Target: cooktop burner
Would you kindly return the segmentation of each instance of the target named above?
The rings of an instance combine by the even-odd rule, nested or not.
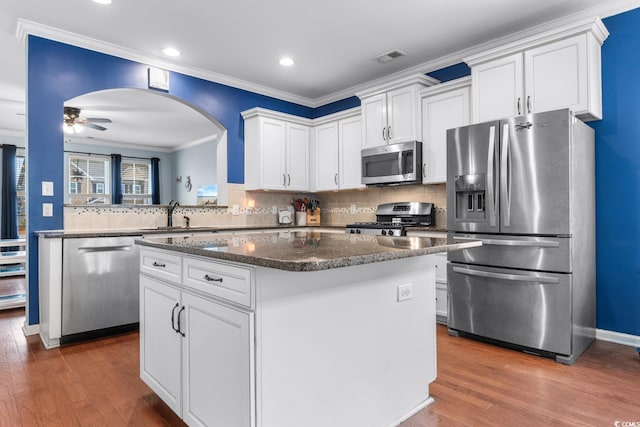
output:
[[[376,222],[359,222],[347,225],[345,232],[353,234],[370,234],[379,235],[402,236],[406,235],[406,229],[410,227],[434,225],[433,216],[433,204],[429,203],[415,202],[406,202],[402,203],[391,203],[379,205],[376,211]]]

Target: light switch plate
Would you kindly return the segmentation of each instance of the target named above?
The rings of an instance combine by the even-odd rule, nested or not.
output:
[[[53,182],[43,181],[42,182],[42,196],[53,196],[54,194],[54,189]]]
[[[42,206],[42,216],[45,217],[52,217],[53,215],[53,204],[51,203],[43,203]]]

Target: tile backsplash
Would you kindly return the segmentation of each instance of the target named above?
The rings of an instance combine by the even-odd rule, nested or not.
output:
[[[375,221],[375,208],[381,203],[414,201],[433,202],[436,207],[436,226],[446,227],[446,184],[426,185],[409,185],[334,192],[325,192],[312,194],[273,192],[246,192],[243,184],[228,184],[228,207],[186,207],[180,206],[174,211],[173,224],[177,226],[184,225],[186,216],[190,218],[191,227],[212,226],[277,225],[277,211],[289,207],[293,199],[307,197],[319,200],[322,220],[321,225],[338,226],[360,221]],[[165,226],[167,221],[167,206],[128,206],[64,206],[64,224],[65,230],[77,231],[82,230],[134,229],[151,228]],[[233,211],[236,204],[237,210]]]

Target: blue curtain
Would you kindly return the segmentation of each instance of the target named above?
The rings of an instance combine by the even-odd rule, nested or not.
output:
[[[159,163],[160,159],[155,157],[151,159],[151,186],[152,204],[160,204],[160,188],[159,167]]]
[[[1,201],[2,205],[0,223],[0,238],[5,239],[18,239],[17,209],[16,171],[16,146],[12,145],[3,145],[2,152],[2,199]],[[10,251],[17,250],[17,248],[1,248],[5,251]]]
[[[120,154],[111,154],[111,186],[112,190],[111,203],[114,204],[122,204],[123,195],[122,191],[122,187],[121,168],[122,158]]]

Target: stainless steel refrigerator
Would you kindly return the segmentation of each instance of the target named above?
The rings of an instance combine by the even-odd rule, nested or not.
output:
[[[569,110],[563,109],[451,129],[447,133],[447,225],[450,238],[455,240],[478,239],[484,243],[481,247],[448,253],[448,327],[451,335],[462,334],[553,358],[562,363],[572,364],[595,338],[595,214],[594,131],[573,116]]]

